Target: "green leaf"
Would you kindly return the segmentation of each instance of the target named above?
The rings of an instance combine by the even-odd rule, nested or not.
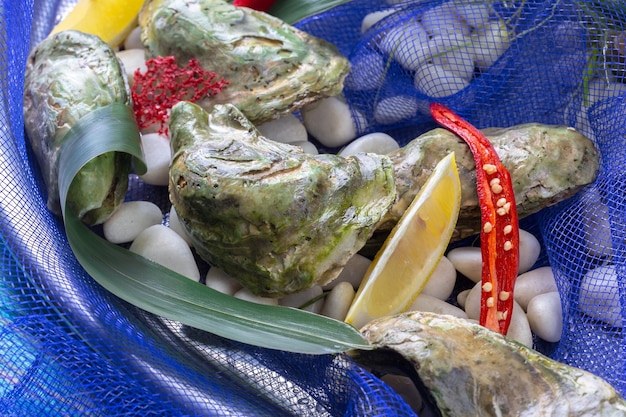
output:
[[[277,17],[289,24],[293,24],[312,15],[317,14],[336,6],[347,2],[350,0],[301,0],[297,1],[289,0],[279,0],[269,9],[268,13]]]
[[[340,352],[352,349],[371,349],[357,329],[345,323],[301,310],[253,303],[222,294],[103,239],[80,221],[66,206],[67,193],[73,179],[83,166],[98,155],[108,152],[127,152],[135,158],[135,168],[138,173],[146,172],[139,141],[139,133],[131,110],[123,104],[114,104],[96,110],[81,119],[68,133],[64,140],[59,159],[59,185],[66,231],[70,245],[77,259],[87,272],[102,286],[123,300],[152,313],[229,339],[263,347],[308,354],[323,354]]]

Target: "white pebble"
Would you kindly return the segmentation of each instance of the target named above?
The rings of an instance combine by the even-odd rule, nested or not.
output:
[[[155,204],[149,201],[129,201],[121,204],[103,225],[103,232],[105,239],[112,243],[119,244],[133,241],[139,234],[147,228],[154,225],[161,224],[162,220],[162,213],[159,207]]]
[[[278,300],[278,304],[289,307],[299,308],[315,298],[321,296],[323,292],[321,286],[316,285],[301,291],[284,296]],[[320,313],[324,304],[324,300],[320,298],[320,299],[302,309],[304,310],[316,313]]]
[[[424,27],[430,35],[435,35],[443,33],[452,33],[469,34],[469,28],[467,24],[460,19],[454,6],[454,2],[447,2],[427,10],[422,15],[422,23]]]
[[[552,268],[548,266],[545,266],[529,271],[518,276],[514,288],[514,298],[524,310],[527,310],[530,300],[536,296],[545,293],[558,291],[555,280]]]
[[[126,38],[124,42],[124,49],[143,49],[144,47],[141,41],[141,28],[138,26],[132,30]]]
[[[395,139],[386,133],[379,132],[375,132],[360,137],[356,139],[339,151],[338,155],[345,157],[359,153],[367,153],[386,154],[398,149],[399,149],[399,146]]]
[[[507,334],[507,336],[523,344],[528,347],[533,347],[533,337],[526,313],[517,302],[514,302],[510,325]]]
[[[591,256],[602,257],[608,256],[612,254],[612,240],[611,227],[609,217],[608,207],[600,201],[599,195],[596,200],[592,200],[585,204],[585,208],[586,218],[583,224],[584,230],[585,244],[588,252]]]
[[[278,142],[285,143],[301,142],[309,140],[306,129],[303,123],[293,114],[288,114],[271,121],[266,122],[256,127],[264,137]]]
[[[449,260],[457,271],[475,283],[481,281],[482,277],[482,260],[481,249],[478,247],[460,247],[450,250],[446,255]]]
[[[191,240],[189,235],[186,230],[182,224],[174,206],[172,205],[169,212],[169,227],[178,234],[190,246],[192,246]]]
[[[316,155],[319,154],[319,151],[315,145],[311,142],[307,140],[308,141],[295,142],[291,143],[291,145],[298,146],[302,149],[304,153],[312,155]]]
[[[475,63],[480,69],[485,69],[491,66],[506,50],[510,46],[510,41],[505,21],[490,21],[483,29],[478,30],[476,34],[471,36],[472,43],[469,47],[473,53]]]
[[[488,4],[474,3],[468,3],[454,2],[456,12],[460,19],[470,26],[475,28],[484,26],[488,22],[490,13]]]
[[[147,172],[139,177],[149,185],[167,186],[169,181],[169,167],[171,160],[171,154],[170,143],[167,137],[156,133],[142,134],[141,140]]]
[[[527,346],[532,347],[532,335],[526,314],[520,305],[514,301],[510,324],[507,336],[508,336]],[[479,320],[480,316],[480,300],[482,289],[481,283],[479,281],[470,291],[465,302],[465,311],[470,319]]]
[[[602,321],[616,327],[624,327],[624,322],[622,315],[619,293],[620,282],[614,265],[605,265],[589,271],[585,274],[582,280],[578,305],[580,310],[591,317]]]
[[[535,296],[528,304],[527,312],[527,316],[531,330],[539,337],[548,342],[558,342],[561,337],[563,321],[562,318],[562,310],[560,297],[558,292],[550,292]]]
[[[381,50],[386,54],[390,56],[404,68],[410,71],[415,70],[427,54],[428,46],[429,35],[419,22],[412,20],[401,23],[389,29],[381,41],[380,46]]]
[[[460,78],[468,82],[472,80],[475,70],[475,66],[473,60],[473,53],[466,47],[460,46],[451,49],[445,53],[439,55],[432,58],[432,63],[440,66],[447,71],[456,75]]]
[[[384,99],[377,103],[374,112],[374,118],[378,123],[385,124],[393,124],[413,117],[416,115],[418,108],[418,103],[415,98],[408,96],[392,96]]]
[[[365,33],[368,30],[375,24],[384,18],[392,14],[397,10],[393,9],[387,9],[385,10],[381,10],[369,13],[363,18],[361,25],[361,34]]]
[[[350,108],[346,102],[336,97],[329,97],[304,106],[301,110],[304,125],[309,133],[325,146],[332,147],[342,146],[356,137],[357,131]]]
[[[466,303],[467,298],[471,290],[472,289],[468,289],[466,290],[460,291],[457,295],[456,299],[461,308],[465,309]]]
[[[236,298],[252,302],[259,304],[272,305],[278,305],[278,299],[274,298],[262,297],[254,294],[246,288],[242,288],[233,295]]]
[[[141,73],[145,73],[147,69],[145,62],[145,53],[144,49],[129,49],[116,52],[117,57],[119,58],[127,75],[128,81],[130,86],[132,86],[134,82],[134,74],[137,69],[139,69]]]
[[[435,297],[441,300],[447,300],[451,295],[455,285],[456,279],[456,271],[454,266],[446,256],[443,256],[433,273],[422,290],[421,294],[424,294]]]
[[[347,89],[358,91],[377,89],[383,85],[385,78],[386,67],[384,59],[382,55],[378,53],[363,52],[355,57],[351,63],[351,69],[345,80],[344,84]]]
[[[241,284],[234,278],[222,270],[215,267],[211,267],[207,273],[205,282],[207,287],[211,288],[221,293],[232,295],[234,294],[242,288]]]
[[[439,314],[450,315],[462,318],[468,318],[466,312],[457,307],[438,298],[422,293],[420,293],[406,311],[414,311],[431,312]]]
[[[371,263],[371,260],[357,253],[355,254],[349,259],[337,278],[323,286],[323,290],[331,290],[335,286],[342,282],[348,282],[356,290],[359,286],[365,274]]]
[[[187,244],[178,234],[167,227],[159,224],[147,228],[135,239],[131,245],[129,250],[168,268],[195,281],[199,281],[200,277],[199,271],[195,260],[190,248]]]
[[[519,253],[520,256],[519,261],[519,273],[523,273],[529,271],[538,260],[541,250],[541,246],[538,240],[533,234],[521,229],[519,231],[520,246]]]
[[[414,85],[417,90],[430,97],[445,97],[453,95],[461,91],[470,85],[467,80],[460,77],[455,73],[447,70],[441,66],[431,63],[427,63],[420,66],[416,71],[414,77]]]
[[[355,295],[355,290],[349,282],[344,281],[337,284],[326,296],[323,307],[320,314],[341,321],[345,320],[347,314]]]

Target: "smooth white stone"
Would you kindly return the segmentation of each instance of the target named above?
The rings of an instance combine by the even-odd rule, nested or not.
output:
[[[532,298],[528,304],[527,313],[528,322],[532,331],[539,337],[548,342],[558,342],[561,337],[563,321],[562,318],[562,309],[560,297],[558,292],[547,292],[549,293],[540,294]]]
[[[392,96],[384,99],[377,103],[374,112],[374,118],[377,123],[384,124],[392,124],[414,117],[418,110],[418,103],[415,98],[408,96]]]
[[[327,294],[320,314],[341,321],[345,320],[348,311],[355,295],[355,290],[349,282],[344,281],[339,283]]]
[[[548,266],[544,267],[540,267],[522,274],[517,277],[514,289],[514,298],[524,310],[527,310],[530,300],[536,296],[545,293],[558,291],[555,280],[552,268]]]
[[[308,141],[295,142],[291,143],[291,145],[298,146],[302,148],[303,152],[311,155],[315,155],[319,154],[319,151],[315,145],[311,142],[307,140]]]
[[[506,51],[510,44],[510,40],[507,31],[506,22],[497,20],[488,22],[488,24],[471,36],[471,43],[470,47],[474,57],[473,61],[479,68],[484,69],[490,67]]]
[[[482,277],[482,260],[481,249],[478,247],[459,247],[451,250],[446,255],[449,260],[457,271],[465,276],[475,283],[481,281]]]
[[[409,307],[406,311],[414,311],[431,312],[439,314],[450,315],[462,318],[468,318],[467,313],[459,308],[438,298],[422,293],[418,295],[418,296]]]
[[[619,297],[619,286],[625,284],[619,282],[617,273],[614,265],[607,265],[588,271],[582,279],[578,306],[580,310],[591,317],[602,321],[612,326],[619,327],[624,327]]]
[[[120,60],[127,75],[128,81],[131,87],[134,83],[134,75],[136,70],[139,69],[141,73],[145,73],[147,69],[145,62],[145,52],[143,48],[141,49],[129,49],[123,50],[116,52],[116,55]]]
[[[103,223],[103,234],[106,240],[112,243],[119,244],[133,241],[137,236],[147,228],[154,225],[161,224],[163,216],[159,207],[155,204],[149,201],[129,201],[121,204],[109,218]]]
[[[429,295],[444,301],[448,299],[451,295],[455,285],[457,275],[454,266],[446,256],[443,256],[433,273],[425,285],[421,292],[421,294]]]
[[[161,186],[167,186],[169,181],[169,168],[171,160],[171,152],[169,139],[166,137],[157,133],[141,135],[141,141],[144,154],[144,158],[147,168],[147,172],[139,177],[147,184]]]
[[[211,288],[221,293],[232,295],[234,294],[242,288],[241,284],[234,278],[222,270],[215,267],[211,267],[207,273],[205,281],[207,287]]]
[[[175,232],[169,228],[159,224],[147,228],[134,240],[130,247],[130,251],[134,252],[168,268],[195,281],[199,281],[200,277],[199,271],[195,260],[190,248],[184,240]]]
[[[348,90],[360,91],[376,89],[383,85],[386,71],[385,62],[381,54],[374,52],[364,52],[353,59],[350,71],[345,80],[344,85]]]
[[[412,19],[389,29],[380,42],[380,49],[388,56],[390,56],[404,68],[410,71],[414,71],[428,53],[423,51],[428,49],[429,34],[418,21]]]
[[[302,291],[284,296],[278,300],[278,304],[289,307],[299,308],[306,303],[319,296],[323,293],[322,289],[318,284]],[[316,313],[320,313],[324,304],[324,299],[319,299],[314,303],[302,309],[304,310]]]
[[[595,200],[589,200],[585,205],[586,218],[583,224],[584,229],[585,245],[589,254],[596,257],[604,257],[609,256],[613,253],[612,246],[612,238],[608,207],[600,201],[599,194]]]
[[[169,212],[169,227],[178,234],[190,246],[192,246],[191,240],[187,232],[182,224],[174,206],[172,205]]]
[[[285,143],[302,142],[308,140],[307,130],[302,122],[293,114],[287,114],[277,119],[269,121],[257,126],[257,128],[264,137],[278,142]]]
[[[470,82],[474,76],[475,69],[475,65],[473,61],[473,54],[466,46],[458,46],[453,48],[445,53],[432,58],[432,63],[441,67],[450,73],[454,74],[465,81]]]
[[[278,298],[271,298],[258,296],[249,291],[247,288],[242,288],[233,295],[236,298],[256,303],[258,304],[273,305],[275,306],[278,305]]]
[[[447,70],[439,65],[431,63],[425,63],[416,70],[414,77],[414,85],[417,90],[430,97],[445,97],[453,95],[461,91],[470,85],[467,80],[460,77],[455,73]]]
[[[519,259],[519,273],[524,273],[530,270],[537,261],[541,251],[541,246],[538,240],[533,234],[521,229],[519,231],[520,246],[519,251],[520,258]]]
[[[520,305],[514,300],[510,325],[507,335],[508,336],[529,347],[533,346],[532,334],[526,314]],[[479,320],[480,316],[480,300],[482,288],[480,281],[470,291],[465,302],[465,311],[470,319]]]
[[[309,133],[325,146],[332,147],[338,147],[343,145],[354,139],[357,134],[357,130],[350,107],[341,99],[337,97],[329,97],[304,106],[301,110],[304,125]]]
[[[459,18],[458,13],[454,5],[454,2],[447,2],[427,10],[422,15],[422,23],[427,32],[432,36],[443,33],[450,33],[469,34],[469,26]]]
[[[138,26],[132,30],[126,38],[123,44],[125,49],[143,49],[144,47],[141,41],[141,28]]]
[[[348,282],[356,290],[359,286],[365,274],[371,263],[371,260],[357,253],[352,256],[347,262],[343,269],[337,277],[337,278],[323,286],[323,290],[330,290],[340,283],[343,282]]]
[[[454,2],[454,7],[459,18],[470,26],[475,28],[484,26],[488,22],[490,13],[487,4],[475,3],[468,3]]]
[[[365,33],[368,30],[375,24],[384,18],[396,12],[396,9],[388,9],[384,10],[380,10],[366,14],[361,23],[361,34]]]
[[[395,139],[386,133],[376,132],[359,137],[350,143],[338,152],[338,155],[345,157],[359,153],[367,153],[386,154],[398,149],[399,149],[399,146]]]
[[[471,290],[472,289],[468,289],[459,292],[456,299],[461,308],[465,309],[466,303],[467,298]]]

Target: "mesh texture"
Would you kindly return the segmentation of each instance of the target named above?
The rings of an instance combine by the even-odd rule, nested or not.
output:
[[[24,66],[29,46],[41,40],[72,1],[0,0],[0,78],[3,100],[0,104],[0,220],[2,268],[0,282],[0,415],[83,415],[352,416],[405,416],[416,415],[390,388],[343,356],[305,356],[256,348],[215,337],[142,312],[107,293],[85,274],[71,252],[59,220],[47,212],[41,178],[25,144],[21,108]],[[473,70],[471,83],[450,96],[450,84],[431,79],[416,90],[411,52],[391,48],[391,56],[404,57],[403,64],[384,53],[383,34],[423,19],[424,13],[464,2],[356,0],[300,22],[298,26],[337,45],[352,62],[353,72],[344,92],[360,132],[387,131],[402,144],[434,126],[425,110],[429,101],[440,100],[479,127],[508,126],[528,122],[572,125],[594,139],[603,160],[597,181],[576,196],[523,221],[524,227],[538,235],[545,249],[538,265],[552,265],[564,306],[564,329],[560,343],[536,345],[554,358],[598,374],[626,394],[626,357],[623,328],[626,306],[624,251],[626,228],[624,168],[626,127],[621,61],[606,54],[606,35],[624,30],[625,16],[617,1],[558,1],[484,2],[490,9],[490,19],[505,21],[512,40],[502,55],[487,67]],[[393,8],[393,12],[361,35],[361,21],[368,12]],[[162,199],[162,192],[136,183],[130,193]],[[395,119],[381,116],[377,103],[400,96],[402,100],[385,101]],[[460,70],[467,62],[450,58],[447,67]],[[607,293],[600,298],[589,297],[590,288]],[[610,88],[595,88],[610,79]]]

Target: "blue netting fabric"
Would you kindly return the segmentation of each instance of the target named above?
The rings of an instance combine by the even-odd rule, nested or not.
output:
[[[360,132],[386,131],[403,143],[434,126],[426,111],[429,101],[442,101],[479,127],[507,126],[527,122],[566,124],[578,128],[594,140],[603,157],[598,180],[573,198],[526,220],[525,229],[536,231],[544,245],[543,263],[553,266],[563,302],[564,327],[561,341],[545,350],[554,358],[597,373],[626,394],[626,357],[623,325],[626,314],[625,255],[626,235],[626,145],[626,86],[624,82],[626,7],[611,1],[531,0],[513,1],[393,1],[355,0],[298,23],[299,27],[336,44],[354,65],[344,92]],[[0,363],[0,415],[85,415],[352,416],[408,416],[416,414],[386,385],[342,356],[306,356],[255,348],[219,338],[140,311],[107,293],[85,274],[71,252],[59,221],[46,210],[41,181],[24,140],[21,104],[24,65],[30,45],[44,38],[60,13],[75,1],[51,0],[0,0],[0,81],[3,100],[0,104]],[[470,5],[486,7],[489,21],[503,24],[507,45],[496,58],[471,67],[467,85],[449,77],[415,77],[420,69],[412,52],[401,49],[396,42],[384,44],[385,35],[399,27],[411,34],[411,24],[428,20],[444,8]],[[361,34],[362,19],[372,11],[385,11],[387,15]],[[450,72],[467,70],[467,61],[451,56],[444,62]],[[425,61],[443,63],[442,56],[429,56]],[[443,29],[444,23],[431,23],[431,30]]]

